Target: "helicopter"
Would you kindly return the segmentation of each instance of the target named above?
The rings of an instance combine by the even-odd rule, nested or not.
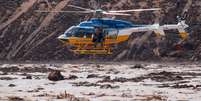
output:
[[[73,26],[72,26],[65,31],[62,35],[58,36],[58,39],[66,45],[68,46],[72,46],[71,50],[75,53],[78,54],[102,54],[107,55],[112,54],[112,48],[120,43],[128,40],[130,35],[135,32],[142,32],[153,31],[158,36],[165,36],[165,34],[164,30],[168,30],[177,29],[179,32],[179,34],[183,40],[187,39],[188,35],[188,33],[184,30],[189,27],[185,22],[185,20],[181,19],[178,20],[178,24],[169,24],[161,25],[157,24],[147,25],[137,25],[125,20],[119,20],[111,18],[106,18],[102,17],[105,15],[124,16],[130,16],[132,15],[127,13],[132,12],[153,11],[157,11],[162,9],[159,8],[141,9],[119,10],[117,11],[106,11],[102,9],[99,8],[95,10],[81,7],[73,5],[67,5],[70,7],[76,8],[85,11],[37,11],[40,12],[52,12],[73,13],[78,13],[87,14],[91,13],[94,14],[95,18],[92,18],[88,20],[84,21],[77,25]],[[93,39],[96,27],[97,27],[101,28],[104,34],[104,38],[103,45],[98,47],[94,47],[94,44]]]

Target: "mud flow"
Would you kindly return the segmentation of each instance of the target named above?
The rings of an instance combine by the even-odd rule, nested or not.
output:
[[[176,65],[170,64],[136,64],[132,63],[114,64],[92,64],[85,63],[83,64],[11,64],[0,64],[0,100],[21,101],[28,101],[26,100],[34,101],[38,99],[49,100],[55,99],[56,100],[61,100],[72,99],[68,101],[114,101],[146,101],[187,100],[197,100],[201,98],[201,86],[200,82],[201,78],[201,65],[185,64]]]

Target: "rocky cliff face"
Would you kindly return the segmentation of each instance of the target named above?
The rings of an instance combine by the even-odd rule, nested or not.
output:
[[[64,32],[68,28],[73,25],[77,24],[86,17],[86,15],[76,14],[54,13],[43,13],[35,12],[35,10],[76,10],[66,5],[71,4],[76,5],[87,8],[96,8],[98,4],[97,5],[97,0],[1,0],[0,3],[0,60],[38,60],[36,61],[44,60],[63,60],[81,58],[80,56],[75,56],[65,47],[58,41],[56,37]],[[177,15],[182,15],[187,14],[186,18],[187,22],[191,27],[188,29],[192,37],[188,42],[194,44],[190,46],[194,47],[187,52],[191,51],[191,56],[188,57],[188,59],[192,58],[198,61],[201,50],[200,49],[200,38],[201,6],[201,0],[120,0],[100,0],[102,5],[101,5],[103,9],[117,10],[120,9],[143,8],[158,7],[162,8],[161,12],[139,12],[133,13],[133,16],[129,17],[116,17],[118,18],[125,19],[136,23],[151,24],[160,22],[161,24],[170,23],[176,23],[177,19],[176,18]],[[135,35],[131,37],[129,41],[122,44],[119,48],[114,55],[106,58],[113,59],[133,59],[146,56],[154,56],[158,57],[157,52],[153,51],[157,49],[157,47],[153,47],[152,42],[156,43],[154,38],[150,38],[151,32],[145,35],[142,33],[141,37],[135,38]],[[174,50],[168,49],[171,51],[163,52],[163,49],[164,48],[158,47],[160,50],[160,56],[164,53],[164,56],[170,56]],[[167,44],[161,46],[168,48],[174,44],[169,44],[165,43]],[[146,39],[150,41],[143,41],[142,38]],[[141,47],[136,49],[136,44]],[[141,40],[140,43],[136,40]],[[168,43],[168,40],[164,41]],[[142,45],[145,48],[141,48]],[[194,48],[196,51],[193,51]],[[139,49],[140,53],[138,54]]]

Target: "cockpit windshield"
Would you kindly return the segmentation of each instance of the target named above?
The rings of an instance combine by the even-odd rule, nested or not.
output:
[[[81,27],[73,26],[71,27],[67,30],[65,32],[66,37],[88,37],[88,38],[92,36],[92,35],[95,31],[94,28],[86,28],[82,27],[84,28]]]
[[[74,35],[73,34],[77,29],[77,27],[75,26],[73,26],[71,27],[64,32],[66,33],[64,33],[66,37],[70,37]]]

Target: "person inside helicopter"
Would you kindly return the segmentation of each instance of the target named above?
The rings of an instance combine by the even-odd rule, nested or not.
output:
[[[103,31],[101,27],[95,27],[95,32],[93,36],[92,42],[94,42],[94,46],[96,49],[97,45],[99,45],[100,44],[102,48],[103,46],[103,44],[105,39]]]

